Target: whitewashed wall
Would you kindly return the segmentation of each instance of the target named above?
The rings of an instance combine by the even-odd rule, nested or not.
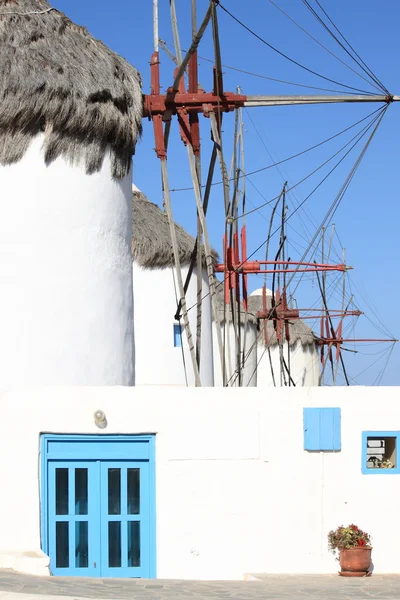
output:
[[[33,550],[39,548],[39,432],[100,434],[93,421],[93,413],[97,408],[105,411],[109,425],[102,433],[156,433],[157,543],[157,570],[159,578],[242,578],[245,573],[335,573],[339,567],[327,550],[326,532],[339,525],[353,522],[373,535],[373,561],[376,573],[399,573],[398,542],[400,535],[400,475],[362,475],[361,470],[361,430],[400,429],[399,388],[310,388],[272,389],[268,394],[257,388],[219,388],[210,389],[153,387],[151,397],[145,388],[60,388],[24,389],[0,393],[0,410],[3,423],[0,442],[2,492],[0,496],[0,554],[14,549]],[[303,450],[302,408],[312,406],[342,406],[342,451],[337,453],[308,453]]]
[[[133,288],[135,312],[134,324],[135,328],[135,365],[136,385],[179,385],[186,386],[186,377],[188,386],[194,386],[194,376],[190,354],[182,319],[182,342],[184,361],[181,347],[174,347],[173,325],[178,322],[173,319],[177,309],[176,294],[174,280],[174,270],[170,268],[160,269],[144,269],[133,262]],[[214,386],[213,363],[211,305],[209,293],[208,278],[203,274],[202,330],[200,378],[202,386]],[[189,318],[193,340],[195,345],[197,313],[196,307],[197,295],[197,275],[194,269],[186,296]],[[186,278],[188,267],[182,267],[183,282]]]
[[[231,387],[245,387],[257,385],[257,324],[252,322],[242,323],[240,328],[241,355],[244,360],[244,365],[242,369],[242,380],[241,384],[237,375],[236,352],[236,335],[232,322],[219,325],[223,342],[225,347],[225,365],[228,385]],[[216,323],[214,321],[212,325],[213,337],[214,363],[214,380],[216,386],[223,386],[223,373],[217,335]]]
[[[319,386],[320,365],[317,347],[308,345],[304,347],[299,341],[288,348],[288,342],[283,343],[283,355],[287,364],[290,365],[290,372],[293,380],[297,386]],[[269,355],[264,345],[259,344],[257,350],[257,387],[269,387],[274,386]],[[272,366],[274,374],[276,387],[280,387],[285,385],[285,381],[281,373],[279,346],[277,344],[270,349]],[[286,381],[288,386],[288,377],[286,372]],[[290,361],[288,357],[288,351],[290,351]]]
[[[0,168],[0,386],[25,385],[132,385],[134,381],[133,364],[133,317],[131,251],[131,176],[118,181],[111,178],[110,161],[107,156],[100,172],[88,176],[80,166],[72,166],[61,157],[46,166],[41,146],[43,136],[38,136],[31,144],[23,159],[17,164]]]

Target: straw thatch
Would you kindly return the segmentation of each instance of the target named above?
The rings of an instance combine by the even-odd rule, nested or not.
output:
[[[169,225],[166,214],[157,205],[150,202],[142,192],[133,190],[133,228],[132,251],[134,261],[144,268],[149,269],[165,268],[175,266]],[[195,238],[190,235],[179,225],[175,223],[175,229],[178,245],[181,266],[188,266],[191,261],[193,251],[195,247]],[[217,253],[212,251],[213,260],[217,261]],[[203,269],[205,266],[205,256],[203,256]]]
[[[219,279],[215,278],[216,287],[215,285],[216,292],[215,297],[216,297],[219,320],[221,324],[228,323],[233,324],[233,317],[231,303],[226,305],[224,297],[224,286]],[[242,325],[247,323],[257,325],[258,321],[256,315],[251,312],[246,312],[242,304],[239,315],[239,320]],[[237,314],[237,306],[236,304],[235,317]]]
[[[293,346],[299,342],[303,346],[312,346],[316,344],[317,339],[311,328],[301,319],[288,320],[289,326],[289,337],[290,335],[289,345]],[[260,333],[258,339],[259,345],[265,345],[264,330],[264,323],[266,324],[267,332],[267,346],[275,346],[278,342],[275,331],[273,321],[269,320],[260,319],[259,328],[260,326]],[[263,309],[263,301],[261,295],[251,295],[248,299],[248,309],[254,316]],[[271,297],[267,295],[266,300],[267,309],[271,308]]]
[[[102,43],[91,36],[86,29],[71,22],[63,13],[52,9],[46,0],[0,0],[0,164],[8,165],[21,161],[33,137],[44,132],[44,156],[48,164],[61,155],[73,164],[82,163],[89,174],[100,170],[106,152],[111,152],[112,176],[120,179],[129,172],[137,138],[141,131],[142,107],[141,79],[136,69]],[[40,14],[25,14],[36,12],[47,11]]]

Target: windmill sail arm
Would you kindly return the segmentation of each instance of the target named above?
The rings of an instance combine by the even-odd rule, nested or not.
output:
[[[400,96],[376,95],[255,95],[247,96],[244,106],[248,107],[265,106],[269,106],[315,104],[367,102],[384,103],[388,104],[392,102],[400,100]]]

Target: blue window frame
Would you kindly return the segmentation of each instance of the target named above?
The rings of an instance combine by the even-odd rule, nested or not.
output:
[[[304,439],[304,449],[308,451],[337,451],[341,450],[341,412],[340,408],[303,408]]]
[[[52,575],[98,577],[156,578],[155,495],[155,480],[154,435],[41,435],[41,538],[43,551],[50,556],[50,567]]]
[[[182,348],[182,332],[181,325],[179,324],[174,324],[173,328],[174,338],[174,347]]]
[[[400,431],[364,431],[362,434],[362,474],[400,474],[400,469],[399,460],[398,456],[400,439]]]

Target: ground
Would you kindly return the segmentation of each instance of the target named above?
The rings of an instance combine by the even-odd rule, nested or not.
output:
[[[303,599],[322,600],[377,600],[400,599],[400,575],[374,575],[368,578],[343,578],[336,575],[311,575],[299,576],[283,575],[279,576],[269,575],[254,575],[258,580],[238,582],[222,581],[217,582],[168,580],[96,579],[52,577],[47,578],[24,575],[0,569],[0,600],[36,600],[40,597],[55,600],[60,600],[60,596],[76,599],[83,598],[118,600],[179,600],[183,599],[202,600],[278,600],[282,599],[299,600]]]

